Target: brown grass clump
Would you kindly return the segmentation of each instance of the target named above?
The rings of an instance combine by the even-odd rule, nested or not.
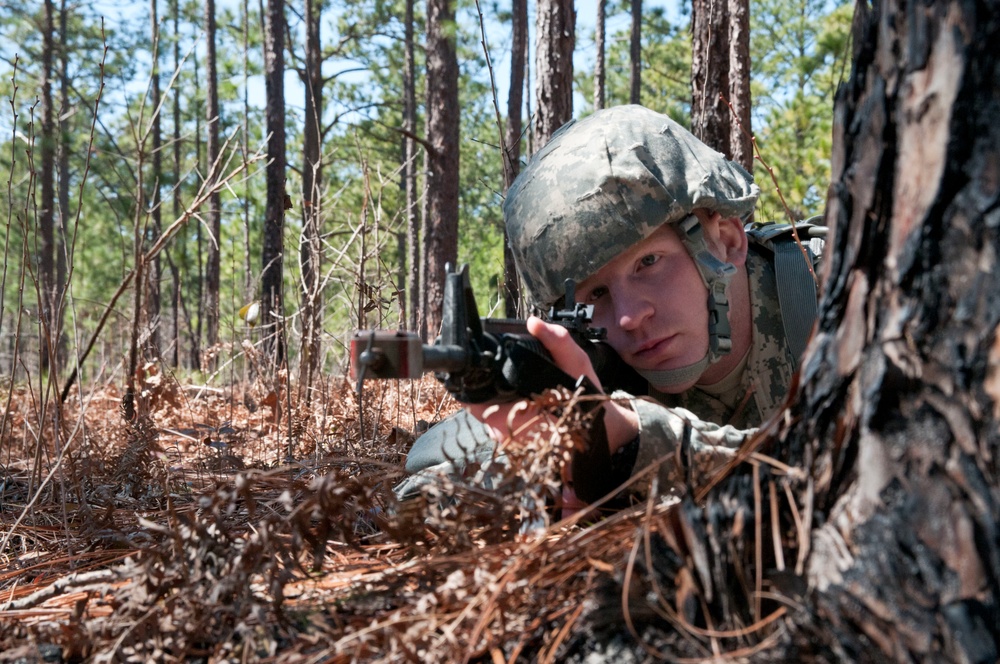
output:
[[[64,463],[52,462],[39,474],[29,458],[14,458],[3,468],[0,514],[4,529],[0,582],[0,661],[271,661],[296,662],[701,660],[722,657],[749,657],[781,636],[785,609],[755,571],[794,565],[796,527],[769,516],[796,476],[758,456],[711,511],[654,492],[630,508],[594,521],[599,509],[556,523],[551,507],[560,487],[557,477],[581,424],[566,414],[525,449],[509,451],[510,466],[490,469],[493,490],[485,491],[478,482],[455,477],[427,486],[419,499],[399,505],[390,489],[402,476],[402,461],[420,421],[434,421],[456,407],[434,382],[366,384],[363,408],[346,381],[329,381],[308,410],[283,392],[272,397],[259,384],[195,392],[163,378],[149,390],[149,375],[125,422],[118,411],[122,396],[110,388],[92,398],[90,408],[66,411],[64,421],[81,423],[68,440]],[[727,533],[756,526],[770,546],[744,551]],[[38,426],[24,414],[15,416],[12,431]],[[552,395],[542,404],[559,407],[563,399]],[[43,458],[58,459],[54,445]],[[36,478],[52,475],[43,487]]]

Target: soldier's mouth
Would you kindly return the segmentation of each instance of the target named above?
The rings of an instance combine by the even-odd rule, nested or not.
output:
[[[678,338],[678,334],[672,334],[667,336],[652,340],[643,344],[632,354],[634,359],[645,364],[657,364],[669,358],[673,355],[673,347]]]

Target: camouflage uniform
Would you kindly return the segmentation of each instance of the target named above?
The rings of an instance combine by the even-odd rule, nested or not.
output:
[[[697,236],[686,237],[685,226],[696,207],[717,211],[725,217],[745,218],[753,211],[759,190],[744,169],[713,151],[667,117],[636,106],[608,109],[560,129],[536,155],[511,187],[504,205],[505,219],[521,282],[531,303],[544,311],[562,295],[564,279],[582,280],[598,270],[626,248],[644,239],[664,223],[683,224],[678,233],[695,263],[709,292],[708,310],[725,325],[710,329],[710,349],[695,375],[728,350],[728,301],[724,290],[736,269],[710,255],[695,218]],[[767,248],[752,244],[746,261],[751,296],[753,340],[744,364],[723,381],[733,383],[720,395],[696,387],[676,396],[651,390],[649,397],[637,398],[620,393],[611,396],[629,400],[640,419],[639,437],[627,446],[626,471],[638,472],[658,460],[667,459],[660,467],[661,488],[675,487],[724,460],[781,404],[796,366],[783,329],[774,270]],[[463,411],[430,430],[416,442],[407,460],[407,471],[418,474],[396,489],[401,496],[411,492],[435,472],[453,471],[470,461],[490,462],[493,444],[484,426]],[[676,453],[690,426],[690,445],[682,457]],[[601,238],[596,242],[581,242],[581,238]]]

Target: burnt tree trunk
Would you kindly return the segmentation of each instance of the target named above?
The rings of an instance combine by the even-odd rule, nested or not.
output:
[[[852,76],[838,98],[832,186],[826,217],[832,229],[818,331],[805,357],[802,387],[790,412],[798,423],[780,436],[792,459],[808,464],[814,487],[814,521],[806,569],[811,625],[835,652],[862,659],[878,654],[898,660],[996,661],[1000,655],[1000,471],[1000,268],[1000,129],[996,122],[1000,108],[1000,16],[995,5],[958,2],[908,3],[887,0],[872,7],[859,3],[855,26],[856,59]]]
[[[596,647],[645,655],[651,649],[677,657],[703,657],[713,652],[760,661],[811,661],[996,662],[1000,657],[1000,326],[1000,125],[995,121],[1000,111],[1000,17],[994,3],[884,1],[858,4],[854,28],[855,64],[836,106],[832,185],[825,219],[830,227],[818,323],[785,410],[740,450],[739,458],[677,506],[643,523],[645,544],[630,566],[630,579],[618,578],[586,623],[590,634],[617,625],[618,633]],[[645,641],[643,648],[619,634],[625,620]],[[625,591],[630,615],[620,615]]]

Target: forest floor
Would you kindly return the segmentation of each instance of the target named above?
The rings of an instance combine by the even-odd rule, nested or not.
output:
[[[399,503],[390,490],[404,475],[402,465],[415,431],[457,407],[432,378],[419,382],[369,381],[361,404],[348,379],[330,379],[315,390],[308,404],[293,390],[274,389],[259,381],[219,389],[180,384],[147,368],[134,406],[122,405],[122,390],[108,387],[68,399],[57,438],[51,411],[38,423],[35,393],[25,388],[14,393],[0,451],[0,662],[83,661],[281,661],[285,662],[394,661],[564,661],[592,631],[581,618],[595,608],[593,597],[619,582],[643,541],[649,550],[649,522],[663,512],[651,502],[588,525],[579,516],[558,522],[544,505],[558,489],[558,449],[520,457],[493,478],[494,490],[483,491],[477,482],[434,482],[418,499]]]

